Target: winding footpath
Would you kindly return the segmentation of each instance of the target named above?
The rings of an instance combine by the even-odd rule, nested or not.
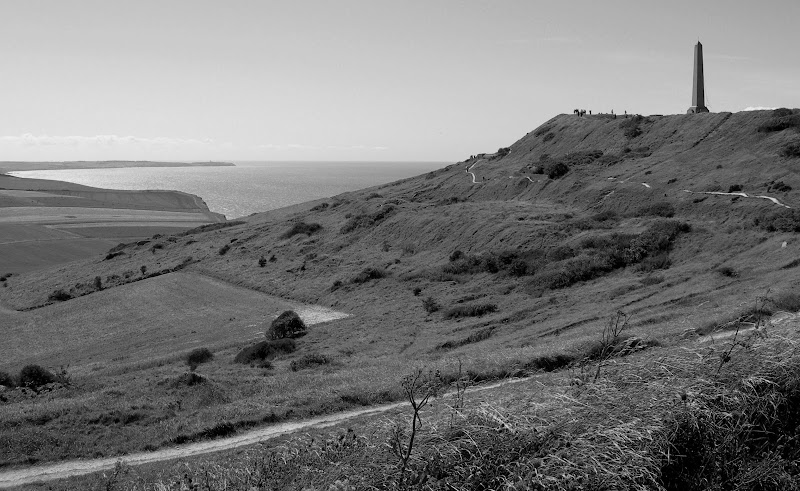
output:
[[[261,442],[298,431],[325,428],[362,416],[377,415],[409,404],[404,401],[341,412],[300,421],[287,422],[249,431],[229,437],[193,443],[149,452],[143,452],[114,457],[85,460],[76,460],[17,469],[0,472],[0,490],[34,483],[51,481],[89,474],[113,469],[118,462],[131,466],[191,457],[228,450]],[[468,388],[467,393],[474,393],[528,380],[530,377],[507,379],[495,383]],[[448,392],[439,398],[452,394]]]

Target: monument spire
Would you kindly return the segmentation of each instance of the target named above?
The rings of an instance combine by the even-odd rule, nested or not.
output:
[[[704,85],[703,62],[702,44],[698,40],[694,50],[694,63],[693,78],[692,101],[692,106],[687,110],[687,114],[702,113],[709,112],[708,108],[705,106]]]

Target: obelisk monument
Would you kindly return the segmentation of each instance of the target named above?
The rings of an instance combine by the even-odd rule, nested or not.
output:
[[[710,112],[705,105],[704,86],[703,60],[702,44],[698,41],[695,47],[694,52],[693,88],[692,93],[692,106],[687,110],[687,114],[704,113]]]

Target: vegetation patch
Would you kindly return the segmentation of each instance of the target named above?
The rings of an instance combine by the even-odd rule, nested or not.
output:
[[[257,343],[242,350],[234,357],[234,362],[238,363],[247,364],[266,361],[282,354],[290,354],[296,350],[296,344],[292,339],[285,338],[271,341],[264,341]]]
[[[649,216],[655,216],[667,218],[672,218],[675,214],[675,208],[671,203],[664,201],[653,203],[642,206],[635,211],[634,216],[640,217]]]
[[[794,209],[781,209],[783,210],[768,212],[764,213],[754,219],[754,224],[759,227],[769,232],[800,232],[800,210]]]
[[[322,229],[321,225],[317,223],[313,223],[309,224],[301,221],[301,222],[294,223],[292,227],[288,231],[284,233],[281,237],[285,239],[290,238],[296,235],[303,234],[309,236]]]
[[[383,278],[387,276],[387,272],[381,268],[369,267],[363,270],[351,279],[351,283],[356,284],[361,284],[366,283],[370,281]]]
[[[800,158],[800,142],[793,142],[785,145],[781,150],[780,155],[787,158]]]
[[[447,341],[441,344],[436,347],[437,350],[448,350],[457,348],[466,345],[475,343],[489,339],[492,335],[496,327],[492,326],[477,331],[462,339]]]
[[[313,368],[331,363],[331,358],[325,355],[317,353],[309,353],[295,360],[292,360],[290,366],[291,370],[295,372],[300,370]]]
[[[209,362],[213,359],[213,355],[211,351],[207,348],[197,348],[190,351],[187,355],[185,360],[191,371],[193,371],[201,364]]]
[[[279,340],[284,338],[288,338],[292,339],[304,336],[307,332],[307,328],[305,324],[297,313],[291,310],[288,310],[283,312],[275,319],[271,323],[265,334],[268,340]]]
[[[371,214],[360,214],[351,217],[340,230],[343,235],[360,229],[371,228],[381,223],[391,216],[396,211],[393,205],[387,205],[389,206],[384,206],[379,210]]]
[[[446,319],[454,319],[468,317],[477,317],[498,311],[497,305],[492,303],[481,303],[483,304],[459,305],[455,306],[445,311],[443,317]]]
[[[769,133],[782,131],[788,129],[800,130],[800,114],[788,114],[784,116],[773,116],[767,121],[758,126],[757,131],[763,133]]]
[[[214,231],[223,229],[246,223],[245,221],[236,220],[230,221],[217,223],[213,223],[193,228],[182,232],[176,235],[181,237],[185,236]]]
[[[623,130],[624,136],[629,139],[635,138],[639,136],[643,133],[641,126],[644,123],[648,122],[650,120],[640,115],[638,115],[627,118],[619,124],[619,128]]]

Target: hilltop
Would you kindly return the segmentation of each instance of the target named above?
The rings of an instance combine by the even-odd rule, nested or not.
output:
[[[227,222],[120,245],[102,255],[52,268],[8,277],[0,289],[0,314],[8,335],[0,349],[0,369],[13,372],[26,363],[68,365],[73,384],[30,400],[17,395],[2,406],[2,465],[141,450],[228,434],[251,426],[402,398],[399,379],[417,366],[436,368],[448,381],[459,378],[459,365],[473,382],[567,368],[598,357],[596,349],[610,318],[627,319],[625,337],[646,353],[694,344],[698,338],[779,311],[800,309],[795,291],[800,275],[798,147],[800,110],[631,117],[559,115],[498,152],[476,155],[426,175]],[[296,350],[250,366],[232,362],[237,353],[261,338],[270,320],[284,307],[303,305],[322,316],[296,344]],[[195,385],[185,383],[183,356],[200,345],[213,351],[214,360],[198,369],[205,382]]]

